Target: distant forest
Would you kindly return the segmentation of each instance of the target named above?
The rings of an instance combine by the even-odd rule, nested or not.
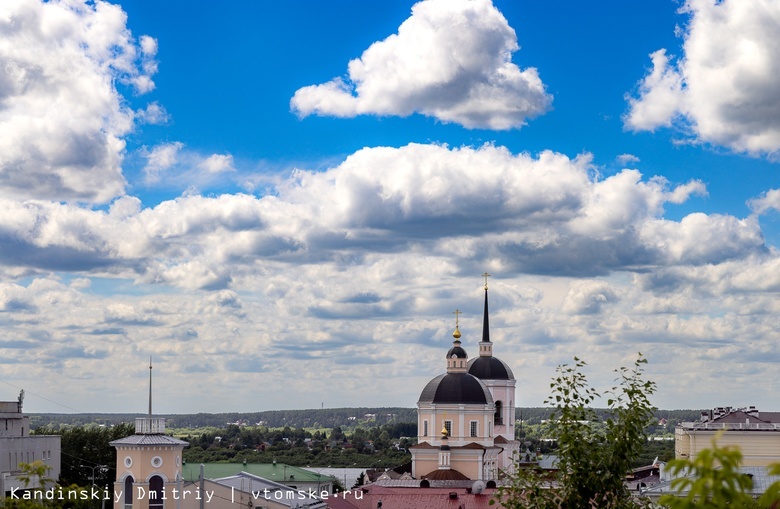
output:
[[[213,427],[222,428],[229,424],[260,425],[271,428],[282,428],[286,426],[293,428],[349,428],[360,427],[367,428],[397,423],[417,423],[417,408],[402,408],[398,407],[378,408],[357,407],[359,408],[341,408],[297,410],[280,410],[257,412],[178,414],[158,415],[167,418],[167,428],[196,428]],[[44,413],[40,414],[30,414],[31,428],[43,427],[54,428],[61,426],[77,426],[90,424],[113,425],[124,423],[132,423],[141,414],[90,413],[67,414]],[[655,415],[658,420],[663,418],[668,421],[667,428],[672,430],[677,422],[698,420],[702,410],[656,410]],[[543,407],[529,407],[516,409],[516,418],[529,425],[538,424],[549,417],[553,410]],[[600,418],[606,417],[609,412],[605,409],[598,409]]]

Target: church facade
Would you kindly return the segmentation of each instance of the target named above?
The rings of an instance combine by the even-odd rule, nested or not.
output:
[[[497,480],[502,473],[512,473],[520,445],[514,438],[516,380],[508,365],[493,355],[493,345],[490,339],[489,322],[487,274],[486,279],[482,339],[479,343],[479,355],[470,360],[460,340],[461,336],[456,319],[453,345],[446,354],[447,372],[432,379],[424,388],[417,403],[418,413],[418,444],[412,447],[412,476],[418,479],[441,480]]]

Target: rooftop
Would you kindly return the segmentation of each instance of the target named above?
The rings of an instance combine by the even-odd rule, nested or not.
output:
[[[742,474],[751,476],[753,482],[753,486],[749,493],[756,495],[763,494],[772,483],[780,480],[780,476],[769,475],[767,467],[740,466],[739,470]],[[659,496],[666,493],[674,493],[675,491],[671,489],[671,480],[665,480],[654,486],[643,491],[642,493],[651,496]],[[688,491],[682,491],[683,495]]]
[[[383,485],[370,485],[362,488],[360,494],[362,498],[358,499],[354,492],[342,498],[332,498],[328,500],[330,509],[375,509],[382,500],[382,507],[390,509],[394,508],[413,509],[436,509],[441,508],[452,509],[456,508],[471,509],[490,509],[501,506],[489,505],[495,489],[485,489],[480,493],[469,492],[476,481],[470,481],[468,486],[457,487],[449,486],[434,487],[435,481],[431,481],[432,488],[419,488],[419,481],[415,487],[399,487]],[[459,482],[457,481],[441,481],[445,482]]]
[[[248,507],[258,506],[265,507],[262,503],[264,499],[271,500],[275,503],[295,508],[326,509],[326,502],[314,496],[310,496],[308,490],[298,489],[292,491],[289,486],[271,481],[245,472],[239,472],[238,474],[224,478],[209,480],[207,482],[229,487],[249,495],[250,499]]]
[[[181,446],[185,447],[189,445],[188,442],[180,440],[168,435],[160,434],[135,434],[130,436],[110,442],[110,445],[115,447],[120,446],[134,446],[138,445],[149,446]]]
[[[288,484],[292,482],[321,483],[327,483],[332,481],[331,476],[318,474],[302,468],[280,463],[204,463],[204,476],[208,479],[216,479],[225,478],[243,473],[263,478],[270,481]],[[200,474],[200,464],[185,464],[182,468],[182,474],[185,481],[194,481],[198,479]]]

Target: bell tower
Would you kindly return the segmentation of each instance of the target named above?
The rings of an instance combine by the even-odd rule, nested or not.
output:
[[[149,372],[149,405],[147,417],[135,418],[135,434],[109,443],[117,449],[116,478],[114,485],[115,498],[114,509],[180,509],[180,500],[172,495],[175,488],[180,494],[183,487],[182,472],[182,450],[188,443],[165,434],[165,418],[152,417],[152,366],[150,357]]]
[[[493,355],[493,345],[490,336],[488,297],[488,277],[492,276],[486,272],[481,276],[485,279],[484,288],[484,305],[482,338],[479,344],[479,356],[469,361],[469,373],[478,378],[486,385],[494,401],[495,411],[493,419],[496,439],[496,443],[500,443],[503,450],[499,459],[499,467],[509,473],[514,472],[514,458],[519,452],[519,443],[515,439],[516,380],[509,366],[504,362]]]

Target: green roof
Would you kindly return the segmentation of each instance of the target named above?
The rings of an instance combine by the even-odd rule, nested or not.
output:
[[[217,479],[236,475],[243,471],[266,479],[285,484],[297,482],[329,482],[333,478],[329,476],[312,472],[303,468],[279,463],[203,463],[205,479]],[[182,466],[182,474],[185,481],[196,481],[200,474],[200,464],[194,463],[187,463]]]

